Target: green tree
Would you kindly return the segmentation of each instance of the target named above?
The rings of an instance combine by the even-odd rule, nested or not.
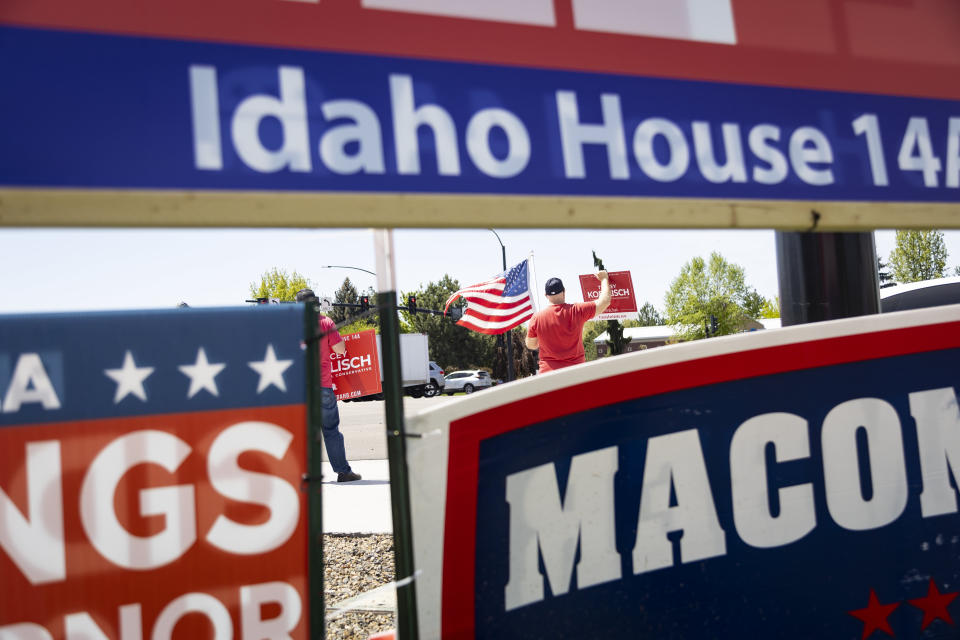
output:
[[[377,293],[373,287],[369,287],[364,291],[359,294],[367,297],[371,309],[376,309],[378,297]],[[370,324],[380,332],[381,324],[380,312],[375,312],[363,319]],[[403,322],[402,317],[398,317],[401,333],[405,333],[410,331],[409,327]],[[404,298],[403,300],[398,300],[398,304],[403,305],[407,304]],[[352,313],[359,313],[360,309],[354,309]]]
[[[761,312],[759,318],[764,318],[768,319],[780,317],[780,312],[779,297],[765,300],[762,311]]]
[[[514,371],[516,379],[527,377],[536,374],[539,364],[537,352],[527,349],[525,345],[525,338],[526,332],[519,327],[512,330],[509,334],[513,342],[514,366]]]
[[[452,314],[455,308],[461,311],[465,303],[459,298],[450,309],[451,315],[444,316],[422,313],[411,313],[404,308],[401,309],[401,317],[410,331],[428,335],[430,357],[448,372],[458,369],[490,368],[494,361],[496,340],[494,336],[478,333],[455,324]],[[431,282],[417,290],[403,293],[400,298],[405,301],[409,295],[417,296],[417,308],[438,310],[443,311],[446,300],[461,287],[458,282],[446,274],[437,282]]]
[[[262,275],[259,283],[251,283],[249,289],[252,298],[275,298],[281,301],[295,301],[296,293],[301,289],[311,287],[307,279],[295,271],[289,275],[284,271],[275,267]]]
[[[346,335],[370,329],[377,329],[377,326],[372,322],[370,318],[363,318],[350,323],[339,328],[339,333],[342,335]]]
[[[608,355],[618,355],[622,354],[626,351],[627,345],[632,339],[629,337],[624,337],[623,331],[623,327],[618,320],[606,320],[606,329],[608,337],[606,341],[608,348]],[[603,262],[594,251],[592,255],[594,266],[601,270],[606,270]]]
[[[667,323],[675,326],[679,339],[692,340],[706,337],[711,318],[715,318],[718,328],[716,335],[730,334],[739,330],[745,310],[745,306],[750,289],[746,285],[744,268],[727,261],[715,251],[706,262],[702,257],[696,257],[682,267],[680,274],[672,283],[666,295],[665,311]]]
[[[889,265],[883,262],[879,256],[877,258],[877,264],[878,280],[881,288],[895,285],[895,281],[892,275],[889,271],[885,271]]]
[[[335,293],[333,302],[336,304],[357,304],[359,299],[359,294],[349,277],[346,277],[340,287]],[[348,307],[332,307],[329,317],[337,323],[342,322],[352,316],[359,315],[360,310]]]
[[[347,315],[345,320],[350,323],[340,328],[340,333],[344,335],[370,329],[375,329],[379,335],[381,327],[381,319],[377,304],[378,296],[373,287],[368,287],[365,291],[359,292],[358,296],[364,296],[368,298],[370,314],[361,318],[362,311],[358,308],[345,308]],[[398,317],[400,332],[405,333],[412,332],[411,328],[405,323],[402,317]],[[406,305],[406,299],[397,302],[402,305]],[[395,309],[393,313],[399,313]]]
[[[750,289],[744,298],[743,307],[744,313],[751,318],[755,319],[761,317],[765,306],[767,302],[766,298],[754,289]]]
[[[648,301],[641,306],[638,312],[638,326],[661,326],[665,324],[664,320],[653,304]]]
[[[897,230],[896,235],[896,244],[889,257],[889,265],[894,278],[897,282],[906,283],[944,277],[947,254],[943,233],[937,230]]]
[[[583,343],[586,361],[592,361],[598,358],[596,345],[594,339],[608,329],[606,321],[601,321],[593,320],[586,323],[583,330]]]
[[[537,353],[526,348],[525,341],[526,331],[521,327],[517,327],[502,335],[504,340],[500,340],[500,336],[493,336],[495,340],[495,354],[491,374],[494,378],[506,381],[508,376],[507,365],[506,340],[511,340],[515,380],[532,375],[537,371],[539,365]]]

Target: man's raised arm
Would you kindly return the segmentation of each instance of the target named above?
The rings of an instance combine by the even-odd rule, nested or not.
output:
[[[602,284],[598,298],[595,302],[596,308],[595,316],[602,313],[611,305],[611,295],[609,283],[608,274],[606,270],[601,270],[596,274]]]

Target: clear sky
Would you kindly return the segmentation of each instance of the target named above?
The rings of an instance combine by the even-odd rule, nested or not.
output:
[[[376,271],[372,235],[369,230],[237,230],[155,230],[0,229],[0,313],[121,309],[170,308],[185,300],[190,306],[244,305],[251,283],[258,283],[262,274],[273,267],[301,273],[311,281],[317,293],[331,295],[348,275],[360,290],[376,286],[375,277],[362,271],[322,268],[327,265],[345,265]],[[568,302],[581,300],[577,275],[592,272],[591,250],[596,250],[609,270],[630,270],[640,305],[648,300],[662,311],[665,293],[685,262],[696,256],[707,257],[713,250],[745,268],[748,284],[767,297],[778,295],[774,231],[705,230],[701,231],[653,230],[496,230],[507,249],[508,267],[533,252],[538,294],[549,276],[561,277],[568,289]],[[462,285],[474,284],[502,271],[500,243],[489,229],[470,230],[397,230],[394,234],[399,292],[406,292],[448,274]],[[948,269],[960,264],[960,231],[947,231]],[[894,244],[893,231],[875,232],[878,255],[886,261]]]

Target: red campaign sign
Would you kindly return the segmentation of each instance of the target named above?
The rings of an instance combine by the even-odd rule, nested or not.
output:
[[[0,636],[46,639],[67,637],[206,638],[214,627],[217,637],[230,637],[231,629],[247,638],[281,630],[295,638],[307,638],[305,493],[299,490],[305,455],[303,432],[305,413],[303,404],[284,407],[230,410],[0,428],[0,484],[14,508],[0,515],[4,553],[0,553],[3,599],[0,603]],[[264,616],[260,606],[274,609]]]
[[[617,272],[608,272],[611,292],[611,304],[604,313],[600,315],[597,319],[622,319],[638,311],[631,275],[629,271],[619,271]],[[594,273],[579,276],[584,301],[593,301],[598,298],[600,290],[600,282]]]
[[[960,38],[956,38],[960,4],[946,0],[855,2],[844,0],[812,0],[808,2],[771,2],[767,0],[676,0],[670,3],[626,3],[621,0],[531,0],[522,3],[503,0],[474,3],[427,0],[355,0],[348,2],[284,0],[149,0],[133,3],[122,0],[33,0],[0,4],[0,24],[18,26],[329,51],[737,83],[951,99],[960,99],[960,83],[954,82],[960,66]]]
[[[380,393],[382,388],[375,330],[371,329],[343,336],[346,346],[346,353],[341,355],[331,352],[330,357],[334,388],[338,400],[355,398]]]

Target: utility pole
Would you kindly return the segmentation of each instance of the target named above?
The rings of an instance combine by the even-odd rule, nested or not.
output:
[[[397,317],[397,301],[392,234],[391,230],[376,230],[375,237],[378,288],[377,303],[380,316],[384,382],[383,386],[394,535],[396,581],[402,585],[397,587],[397,638],[411,640],[419,637],[416,598],[416,583],[412,579],[415,569],[412,535],[412,525],[407,464],[399,342],[400,327]]]
[[[782,324],[785,326],[879,313],[879,287],[874,239],[872,232],[835,233],[803,232],[778,232],[776,236],[778,275]]]

